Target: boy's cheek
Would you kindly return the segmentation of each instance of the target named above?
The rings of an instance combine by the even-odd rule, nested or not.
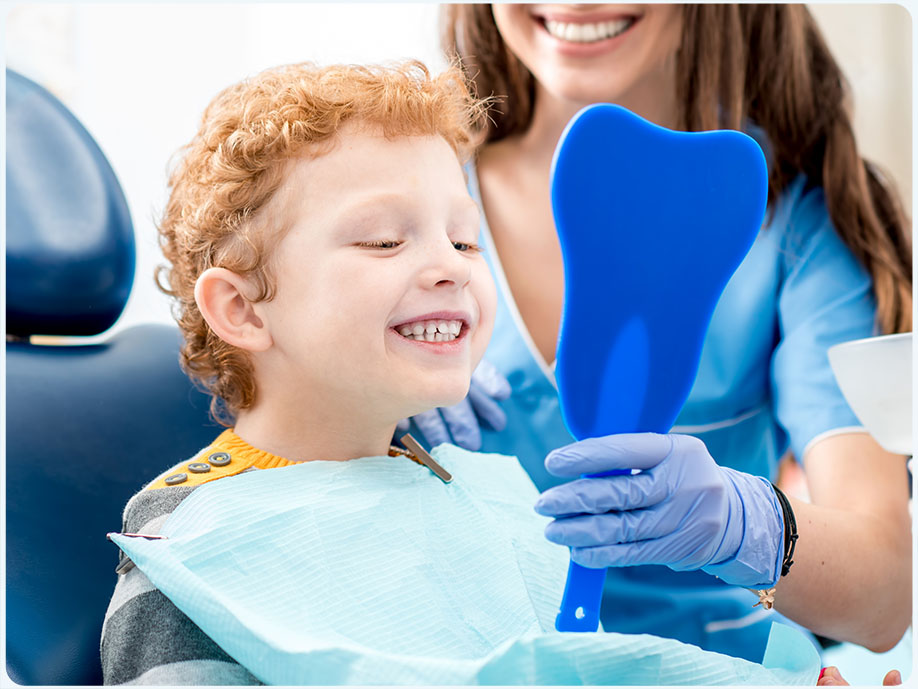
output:
[[[479,316],[478,331],[473,339],[474,346],[472,351],[473,361],[473,368],[478,364],[486,349],[492,334],[496,315],[497,301],[497,293],[496,286],[492,277],[486,266],[483,266],[483,275],[474,276],[478,281],[478,302],[480,311]]]
[[[493,329],[494,319],[494,312],[490,311],[490,316],[486,319],[483,310],[481,319],[479,323],[478,329],[472,339],[472,345],[470,355],[470,374],[477,366],[483,357],[489,343]]]

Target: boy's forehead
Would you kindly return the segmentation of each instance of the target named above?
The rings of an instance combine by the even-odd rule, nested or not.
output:
[[[442,186],[444,192],[455,189],[457,182],[465,192],[465,179],[460,162],[450,145],[439,135],[415,135],[386,137],[380,129],[363,126],[345,126],[330,140],[317,147],[311,147],[287,162],[281,187],[288,200],[298,198],[334,199],[335,204],[361,203],[368,197],[378,197],[382,201],[412,193],[417,188]]]
[[[323,227],[332,232],[372,229],[378,220],[442,213],[448,214],[451,223],[478,223],[479,211],[468,192],[467,181],[457,154],[444,138],[434,135],[412,135],[386,138],[380,130],[357,127],[342,127],[335,138],[304,150],[286,162],[280,186],[260,213],[265,222],[261,226],[278,228],[284,236],[293,228],[309,229],[310,234]]]

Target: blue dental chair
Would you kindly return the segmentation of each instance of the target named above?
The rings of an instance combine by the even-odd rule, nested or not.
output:
[[[207,444],[221,429],[208,418],[209,399],[189,382],[178,366],[179,332],[174,326],[149,324],[126,329],[98,344],[36,344],[31,336],[85,336],[101,334],[117,320],[127,300],[134,275],[134,237],[129,212],[116,176],[93,139],[62,103],[35,83],[7,69],[6,258],[6,645],[8,677],[20,684],[63,685],[102,684],[99,648],[102,621],[116,580],[117,549],[105,539],[106,532],[120,530],[123,505],[144,482]]]

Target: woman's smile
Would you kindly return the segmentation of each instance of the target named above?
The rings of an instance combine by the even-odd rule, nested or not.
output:
[[[535,102],[542,111],[560,113],[565,121],[584,104],[600,102],[618,103],[661,125],[672,120],[672,105],[668,100],[674,92],[675,57],[681,41],[682,10],[679,6],[660,4],[534,4],[496,4],[492,6],[494,20],[506,45],[535,78],[540,95]],[[671,94],[661,99],[660,93]]]
[[[558,9],[535,9],[531,15],[559,51],[571,57],[582,56],[586,57],[613,49],[622,42],[619,38],[625,35],[637,24],[641,17],[640,13],[626,13],[608,10],[580,12],[566,8]]]

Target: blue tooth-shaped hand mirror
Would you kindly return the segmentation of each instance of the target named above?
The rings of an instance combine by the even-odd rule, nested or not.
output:
[[[737,131],[675,132],[651,123],[618,106],[600,103],[581,110],[568,124],[555,151],[551,176],[553,214],[562,249],[565,278],[565,296],[557,353],[556,375],[563,417],[570,433],[578,439],[628,432],[669,432],[696,377],[705,333],[720,295],[752,244],[764,218],[767,196],[767,169],[763,154],[756,141]],[[572,561],[556,626],[559,631],[596,631],[605,570],[582,567]]]

